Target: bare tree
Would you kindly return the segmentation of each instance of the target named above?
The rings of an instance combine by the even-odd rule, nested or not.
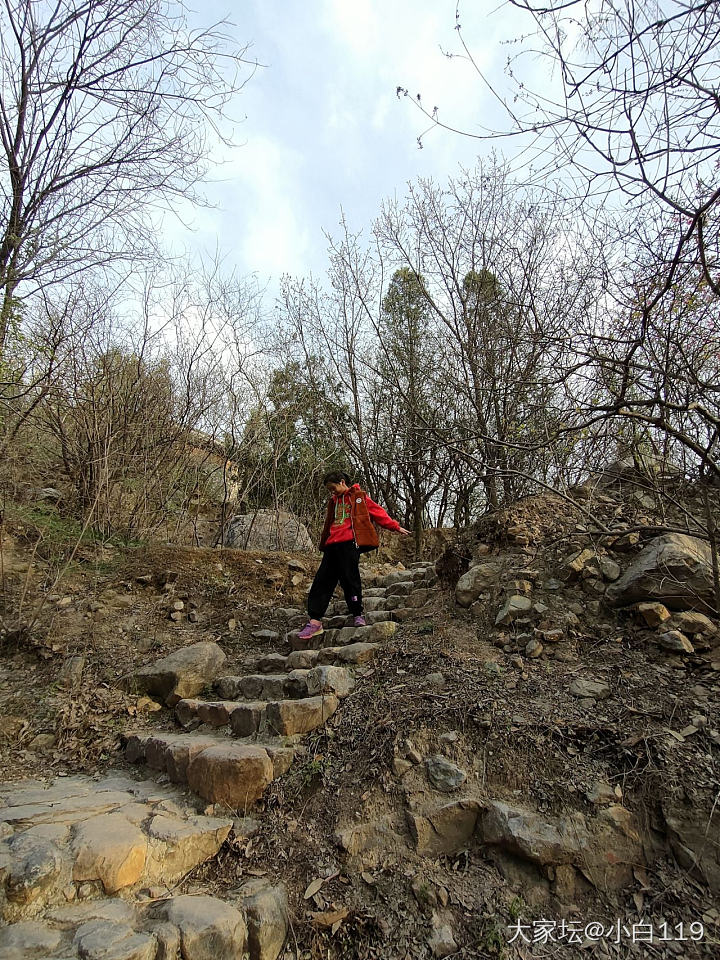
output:
[[[219,133],[218,123],[229,100],[247,78],[244,55],[223,32],[221,23],[202,31],[189,28],[181,5],[158,0],[5,0],[0,6],[0,141],[2,145],[0,232],[0,358],[19,312],[18,299],[52,282],[76,276],[90,265],[108,267],[122,260],[136,261],[151,242],[150,215],[156,210],[171,209],[179,198],[198,198],[194,189],[203,176],[210,143],[209,132]]]

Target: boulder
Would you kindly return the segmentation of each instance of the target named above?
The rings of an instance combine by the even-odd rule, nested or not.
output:
[[[221,648],[215,642],[200,642],[179,649],[153,664],[142,667],[138,671],[124,679],[124,686],[162,699],[167,705],[172,707],[181,699],[195,697],[209,684],[215,680],[226,658]]]
[[[528,614],[532,608],[532,603],[531,598],[523,595],[514,595],[509,597],[498,613],[495,620],[495,625],[506,625],[511,623],[515,620]]]
[[[179,929],[181,942],[181,956],[190,960],[236,960],[243,955],[246,947],[247,929],[241,913],[231,905],[209,896],[184,895],[171,899],[164,910],[164,918]]]
[[[455,593],[457,603],[464,607],[468,607],[477,600],[480,594],[490,591],[493,587],[497,578],[499,569],[497,564],[484,562],[472,567],[457,581]]]
[[[562,818],[547,818],[529,809],[510,805],[502,801],[489,801],[484,806],[478,821],[477,833],[482,842],[542,867],[564,864],[576,866],[598,889],[617,889],[633,881],[632,868],[645,862],[644,852],[633,816],[628,810],[618,805],[613,805],[602,810],[594,820],[588,822],[580,812],[568,813]]]
[[[266,879],[256,879],[248,882],[240,890],[240,900],[247,922],[247,947],[250,960],[276,960],[286,939],[289,923],[288,903],[286,889],[282,886],[272,886]]]
[[[307,551],[313,549],[313,544],[307,529],[292,513],[283,511],[258,510],[251,513],[235,516],[226,529],[224,541],[226,547],[243,550],[284,551]]]
[[[658,601],[673,610],[695,609],[712,614],[714,607],[712,566],[709,546],[705,542],[687,535],[671,533],[653,539],[639,554],[618,580],[609,586],[605,595],[608,602],[615,606],[622,606],[645,601]]]
[[[480,804],[474,799],[465,798],[422,813],[408,812],[407,817],[409,829],[419,855],[432,858],[454,854],[466,847],[476,828],[480,808]]]

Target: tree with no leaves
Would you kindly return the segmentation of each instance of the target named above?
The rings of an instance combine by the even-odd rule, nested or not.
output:
[[[219,24],[204,30],[189,29],[182,4],[156,0],[4,0],[0,6],[0,138],[2,149],[0,180],[0,359],[17,312],[19,292],[43,290],[52,281],[67,280],[90,266],[107,267],[121,260],[134,260],[150,241],[149,214],[184,198],[197,198],[194,189],[204,175],[211,129],[218,133],[217,123],[231,97],[245,83],[245,49],[236,49]]]

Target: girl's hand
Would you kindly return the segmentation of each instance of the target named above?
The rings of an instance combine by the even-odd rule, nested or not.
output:
[[[410,535],[411,531],[402,527],[400,527],[397,532],[402,535]]]

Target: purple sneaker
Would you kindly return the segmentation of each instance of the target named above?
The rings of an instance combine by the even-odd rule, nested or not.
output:
[[[365,619],[363,615],[359,615],[354,617],[354,627],[363,627],[367,625]]]
[[[315,636],[324,632],[323,624],[316,624],[308,622],[298,634],[299,639],[304,640],[308,640]]]

